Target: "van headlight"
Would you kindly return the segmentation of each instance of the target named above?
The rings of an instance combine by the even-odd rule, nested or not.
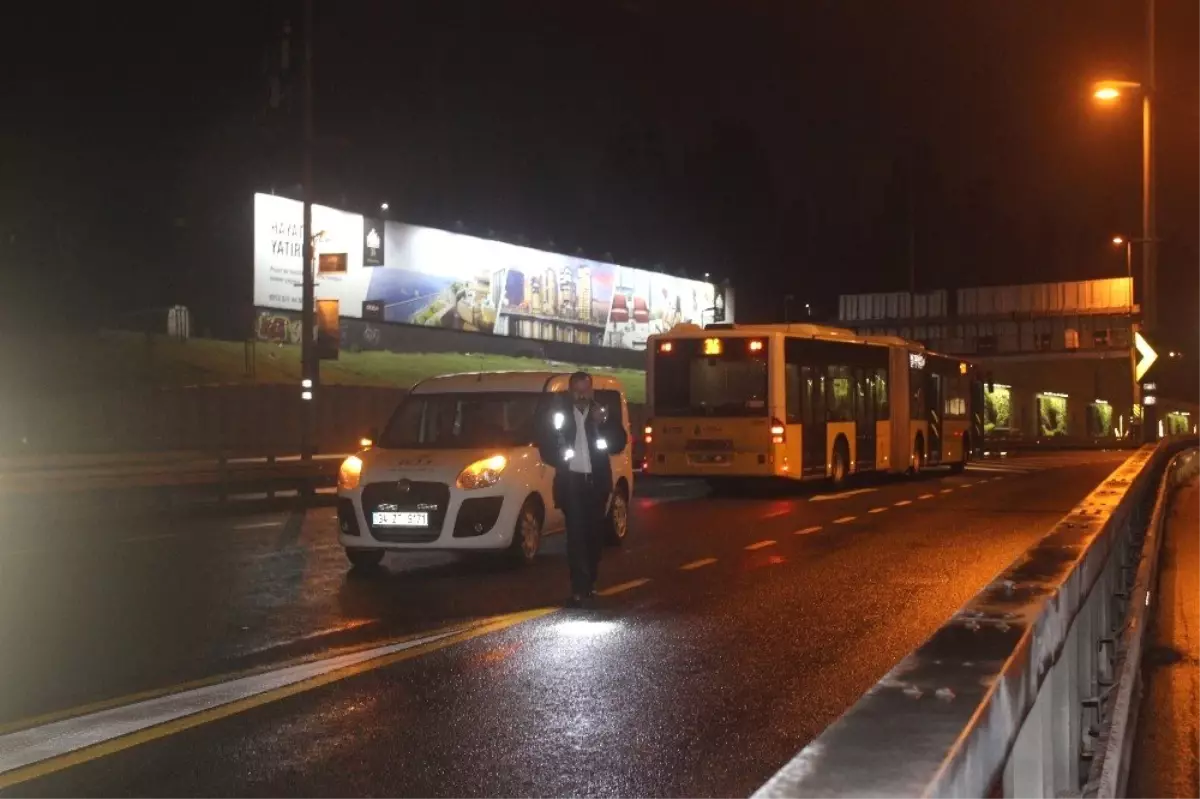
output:
[[[488,458],[479,460],[469,465],[461,472],[456,481],[457,487],[461,489],[476,489],[489,487],[497,483],[507,464],[507,458],[502,455],[495,455]]]
[[[344,490],[353,490],[359,486],[363,464],[363,461],[357,456],[352,455],[344,460],[339,470],[338,477],[338,488]]]

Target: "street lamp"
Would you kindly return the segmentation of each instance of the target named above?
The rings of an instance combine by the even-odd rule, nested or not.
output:
[[[1133,240],[1125,238],[1121,236],[1114,236],[1112,239],[1112,244],[1119,247],[1124,246],[1126,257],[1126,263],[1127,277],[1130,281],[1130,290],[1131,294],[1130,298],[1132,306],[1132,248]]]
[[[1155,0],[1146,0],[1146,66],[1144,81],[1106,80],[1093,83],[1092,96],[1098,102],[1107,106],[1115,105],[1127,92],[1140,92],[1142,99],[1143,121],[1142,161],[1142,240],[1144,244],[1142,255],[1142,318],[1146,329],[1153,329],[1156,321],[1155,229],[1153,101],[1155,90]]]
[[[383,202],[380,206],[380,210],[386,213],[389,209],[389,205],[387,202]]]

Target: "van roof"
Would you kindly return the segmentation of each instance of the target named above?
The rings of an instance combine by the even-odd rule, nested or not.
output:
[[[426,379],[413,386],[410,393],[417,394],[491,392],[501,391],[514,392],[554,392],[565,391],[571,372],[535,371],[495,371],[491,372],[476,372],[442,375]],[[594,389],[624,391],[621,382],[615,377],[602,373],[588,373],[592,376]]]

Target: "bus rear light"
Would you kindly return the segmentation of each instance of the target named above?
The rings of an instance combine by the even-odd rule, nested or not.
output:
[[[648,424],[644,428],[644,440],[646,444],[652,443],[653,439],[653,430],[652,425]]]
[[[764,347],[764,341],[752,339],[748,343],[748,348],[749,352],[754,353],[763,351]]]
[[[717,338],[706,338],[703,343],[703,353],[707,356],[718,356],[722,354],[723,346],[721,339]]]
[[[776,444],[782,444],[785,440],[786,427],[777,419],[773,418],[771,422],[770,431],[772,438],[772,442]]]
[[[659,343],[658,349],[660,353],[669,353],[673,351],[673,342],[669,341],[664,341]]]

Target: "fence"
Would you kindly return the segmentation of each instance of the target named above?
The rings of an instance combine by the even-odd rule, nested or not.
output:
[[[198,386],[160,389],[129,389],[46,396],[5,396],[5,413],[0,418],[0,456],[79,453],[193,451],[199,453],[291,454],[299,451],[302,405],[299,386],[279,384]],[[353,450],[365,429],[383,426],[407,390],[398,388],[329,385],[321,388],[316,410],[314,442],[319,452],[334,453]],[[636,456],[640,454],[643,407],[631,405],[631,436]]]
[[[6,414],[3,420],[2,454],[133,452],[188,450],[207,452],[290,453],[298,451],[303,403],[298,385],[225,385],[154,389],[136,388],[54,396],[18,396],[6,399]],[[335,385],[322,387],[316,409],[314,442],[320,452],[342,452],[352,448],[367,427],[382,425],[405,394],[404,389]]]
[[[1140,449],[1043,538],[898,665],[758,791],[757,796],[1075,796],[1098,788],[1090,773],[1108,739],[1113,691],[1124,650],[1131,598],[1150,597],[1135,590],[1142,539],[1157,496],[1158,480],[1173,453],[1196,442],[1193,438]]]

